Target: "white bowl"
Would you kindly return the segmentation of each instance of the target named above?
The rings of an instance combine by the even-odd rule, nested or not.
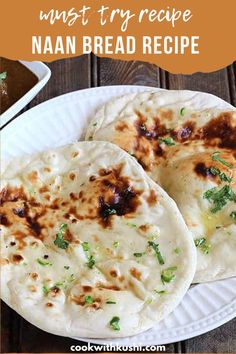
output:
[[[2,127],[13,117],[32,100],[45,85],[48,81],[51,75],[51,71],[46,65],[41,62],[36,61],[32,62],[20,61],[20,63],[24,65],[26,67],[37,76],[38,80],[37,84],[32,87],[28,92],[17,101],[2,114],[0,120],[0,127]]]

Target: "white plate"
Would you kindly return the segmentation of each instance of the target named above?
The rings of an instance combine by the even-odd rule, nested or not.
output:
[[[17,118],[2,130],[1,149],[2,158],[7,159],[27,153],[32,153],[42,151],[54,147],[69,143],[77,139],[82,139],[87,126],[95,111],[99,106],[114,97],[124,94],[149,90],[158,90],[160,89],[138,86],[111,86],[84,90],[75,92],[58,97],[41,104],[26,112]],[[84,338],[79,338],[82,340],[97,343],[114,343],[122,345],[150,345],[165,344],[182,340],[196,336],[209,331],[219,326],[232,319],[236,316],[236,278],[233,278],[210,283],[196,285],[189,290],[180,304],[168,317],[152,329],[139,335],[123,339],[111,340],[100,340],[96,339],[88,340]],[[231,108],[233,107],[219,99],[218,100],[222,107]],[[212,95],[209,95],[209,103],[210,105]]]
[[[46,65],[41,62],[35,61],[36,62],[31,62],[19,61],[38,77],[38,81],[36,85],[35,85],[23,96],[10,107],[1,115],[0,122],[0,127],[2,127],[13,117],[32,100],[36,95],[45,85],[49,79],[51,75],[51,71]]]

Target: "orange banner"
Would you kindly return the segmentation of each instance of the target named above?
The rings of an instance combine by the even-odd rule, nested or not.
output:
[[[236,5],[236,0],[198,0],[164,0],[160,1],[146,0],[99,0],[95,1],[87,0],[24,0],[18,1],[8,0],[1,3],[1,38],[0,55],[13,59],[21,59],[31,61],[37,60],[50,61],[61,58],[76,56],[93,52],[98,56],[129,60],[141,60],[153,63],[173,73],[192,73],[197,71],[210,72],[226,66],[236,59],[235,21]]]

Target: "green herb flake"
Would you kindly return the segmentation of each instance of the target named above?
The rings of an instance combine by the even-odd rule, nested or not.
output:
[[[217,161],[221,163],[231,169],[234,167],[233,165],[229,163],[219,156],[220,152],[216,151],[212,154],[212,159],[213,161]]]
[[[48,286],[44,285],[42,288],[44,294],[47,295],[49,293],[50,289],[49,290]]]
[[[222,182],[226,182],[230,183],[232,180],[232,178],[228,176],[224,173],[222,172],[218,169],[214,167],[211,167],[210,170],[211,174],[215,176],[219,176],[219,177]]]
[[[68,270],[70,267],[71,266],[64,266],[64,269]]]
[[[203,197],[213,204],[213,208],[211,210],[212,213],[215,213],[219,211],[226,205],[228,201],[234,201],[236,204],[236,195],[233,191],[231,187],[229,185],[225,185],[225,186],[220,189],[216,188],[218,187],[211,188],[213,189],[208,190],[204,193]]]
[[[163,265],[165,263],[162,255],[159,249],[159,244],[154,243],[153,241],[149,241],[148,244],[148,246],[152,247],[155,253],[157,258],[160,265]]]
[[[69,245],[69,243],[68,241],[64,239],[65,233],[68,228],[68,225],[64,223],[62,224],[61,225],[59,231],[56,236],[56,239],[54,240],[54,244],[58,247],[62,249],[67,249]]]
[[[107,300],[106,303],[107,304],[116,304],[116,302],[111,300]]]
[[[152,298],[150,298],[146,300],[145,303],[146,304],[148,305],[152,303],[153,299],[152,301]]]
[[[120,329],[120,327],[119,323],[120,319],[118,316],[114,316],[111,320],[109,324],[110,324],[111,328],[115,331],[119,331]]]
[[[132,223],[127,223],[125,224],[131,228],[135,228],[138,226],[136,224]]]
[[[82,245],[83,250],[86,252],[90,250],[90,247],[88,242],[83,242]]]
[[[37,258],[37,261],[40,265],[45,266],[52,266],[52,263],[51,263],[40,258]]]
[[[93,255],[89,255],[88,258],[88,262],[86,262],[86,266],[91,269],[93,268],[95,264],[95,260]]]
[[[56,288],[60,288],[64,286],[65,282],[66,281],[63,281],[61,282],[54,283],[56,284],[52,287]]]
[[[76,278],[75,278],[74,274],[71,274],[68,280],[69,282],[73,282]]]
[[[7,72],[6,71],[1,73],[0,74],[0,85],[7,77]]]
[[[186,107],[182,107],[180,110],[180,115],[182,118],[185,114],[187,110]]]
[[[96,122],[94,123],[93,124],[94,127],[97,126],[98,123]]]
[[[119,242],[117,241],[116,240],[113,244],[114,249],[115,248],[118,248],[119,246]]]
[[[165,138],[160,138],[158,139],[160,143],[163,143],[168,146],[174,146],[175,144],[175,142],[172,137],[169,137]]]
[[[155,293],[159,295],[163,295],[167,293],[167,291],[166,290],[162,290],[158,291],[159,290],[154,290]]]
[[[136,252],[138,253],[134,253],[132,254],[136,257],[142,257],[143,255],[143,253],[140,253]]]
[[[164,270],[162,270],[161,275],[161,279],[163,284],[168,283],[169,283],[175,279],[176,277],[175,272],[177,271],[177,267],[175,266],[171,266],[173,267],[170,267]]]
[[[195,246],[199,248],[204,254],[208,254],[210,250],[211,246],[211,245],[207,243],[206,238],[202,237],[202,238],[195,239]]]
[[[93,304],[94,301],[92,296],[88,295],[87,296],[86,295],[84,299],[86,304]]]
[[[180,248],[176,248],[175,247],[174,252],[179,255],[181,253],[181,249]]]
[[[232,211],[230,215],[231,218],[235,221],[236,221],[236,211]]]

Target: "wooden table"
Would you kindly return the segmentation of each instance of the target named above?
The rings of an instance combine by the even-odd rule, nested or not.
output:
[[[166,72],[154,65],[141,62],[127,62],[96,58],[94,55],[90,55],[65,60],[61,60],[48,64],[52,71],[52,77],[47,85],[25,109],[26,110],[44,101],[59,95],[76,90],[92,87],[110,85],[130,84],[137,85],[145,85],[170,89],[184,89],[197,90],[214,94],[220,97],[236,106],[236,64],[210,74],[198,73],[190,76],[182,75],[174,75]],[[2,352],[70,352],[70,346],[74,344],[78,344],[78,341],[66,338],[54,336],[42,331],[31,325],[4,304],[2,304]],[[176,343],[170,344],[166,346],[167,352],[236,352],[236,319],[235,319],[217,329],[195,338]]]

